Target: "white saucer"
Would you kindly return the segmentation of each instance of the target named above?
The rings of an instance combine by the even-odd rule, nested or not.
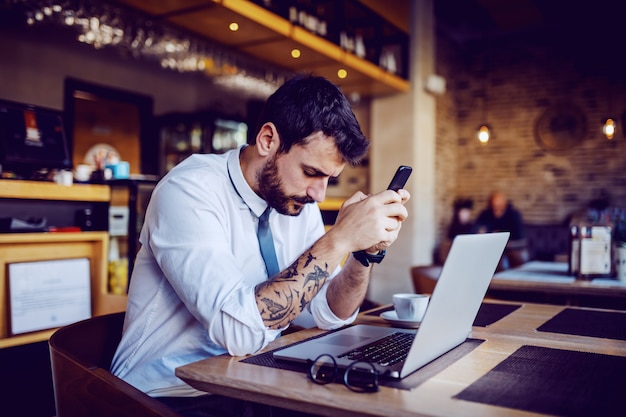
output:
[[[422,321],[416,321],[408,319],[399,319],[395,310],[390,311],[386,311],[380,314],[380,317],[384,319],[394,325],[399,327],[412,328],[418,328]]]

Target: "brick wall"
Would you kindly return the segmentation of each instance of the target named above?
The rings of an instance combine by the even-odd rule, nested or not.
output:
[[[463,49],[440,36],[438,42],[437,72],[446,77],[448,92],[438,98],[437,117],[437,145],[438,235],[443,235],[451,217],[451,205],[455,197],[470,197],[474,199],[474,215],[485,205],[488,194],[494,189],[502,189],[521,211],[527,223],[557,223],[566,221],[572,213],[585,209],[591,200],[607,195],[612,206],[626,207],[626,139],[621,118],[626,109],[626,76],[622,75],[618,64],[622,58],[614,55],[615,63],[610,65],[601,64],[599,55],[586,56],[583,50],[561,50],[553,44],[516,40],[507,43],[475,45]],[[558,117],[552,120],[565,122],[560,130],[555,125],[546,138],[552,143],[554,138],[569,141],[569,146],[559,151],[547,151],[537,142],[536,123],[543,113],[559,106],[563,109],[579,109],[581,117],[576,125]],[[602,120],[610,112],[617,118],[619,132],[611,142],[602,135]],[[494,133],[488,144],[484,145],[476,140],[475,131],[485,116]],[[580,126],[581,138],[580,143],[571,143],[576,132],[568,131],[573,125]]]

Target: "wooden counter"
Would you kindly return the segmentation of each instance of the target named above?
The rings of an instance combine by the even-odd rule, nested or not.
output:
[[[47,340],[55,329],[51,329],[14,335],[9,334],[10,316],[8,286],[8,265],[12,263],[45,261],[66,259],[87,258],[90,264],[91,310],[92,315],[100,315],[125,310],[127,296],[110,294],[108,290],[108,269],[109,237],[108,230],[95,230],[97,231],[67,232],[0,233],[0,348]],[[48,203],[68,202],[68,216],[74,222],[73,204],[82,208],[93,204],[100,216],[107,214],[111,196],[110,187],[106,185],[78,184],[63,186],[52,182],[15,180],[0,180],[0,204],[11,205],[13,212],[17,211],[26,218],[34,213],[43,217],[47,216]],[[4,211],[0,206],[0,218]],[[103,225],[107,225],[107,219],[104,219]]]

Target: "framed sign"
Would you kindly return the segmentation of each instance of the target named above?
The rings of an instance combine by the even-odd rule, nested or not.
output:
[[[12,263],[7,265],[9,293],[9,321],[10,333],[14,335],[59,327],[91,317],[90,268],[89,258]]]

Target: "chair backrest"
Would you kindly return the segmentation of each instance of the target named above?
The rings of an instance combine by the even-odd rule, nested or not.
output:
[[[111,361],[121,338],[124,316],[124,312],[98,316],[66,326],[56,331],[51,337],[49,342],[56,411],[57,417],[153,416],[180,417],[175,412],[160,402],[137,389],[109,372]]]
[[[437,283],[438,279],[443,267],[439,265],[430,265],[426,266],[411,266],[410,271],[415,293],[432,294]]]

